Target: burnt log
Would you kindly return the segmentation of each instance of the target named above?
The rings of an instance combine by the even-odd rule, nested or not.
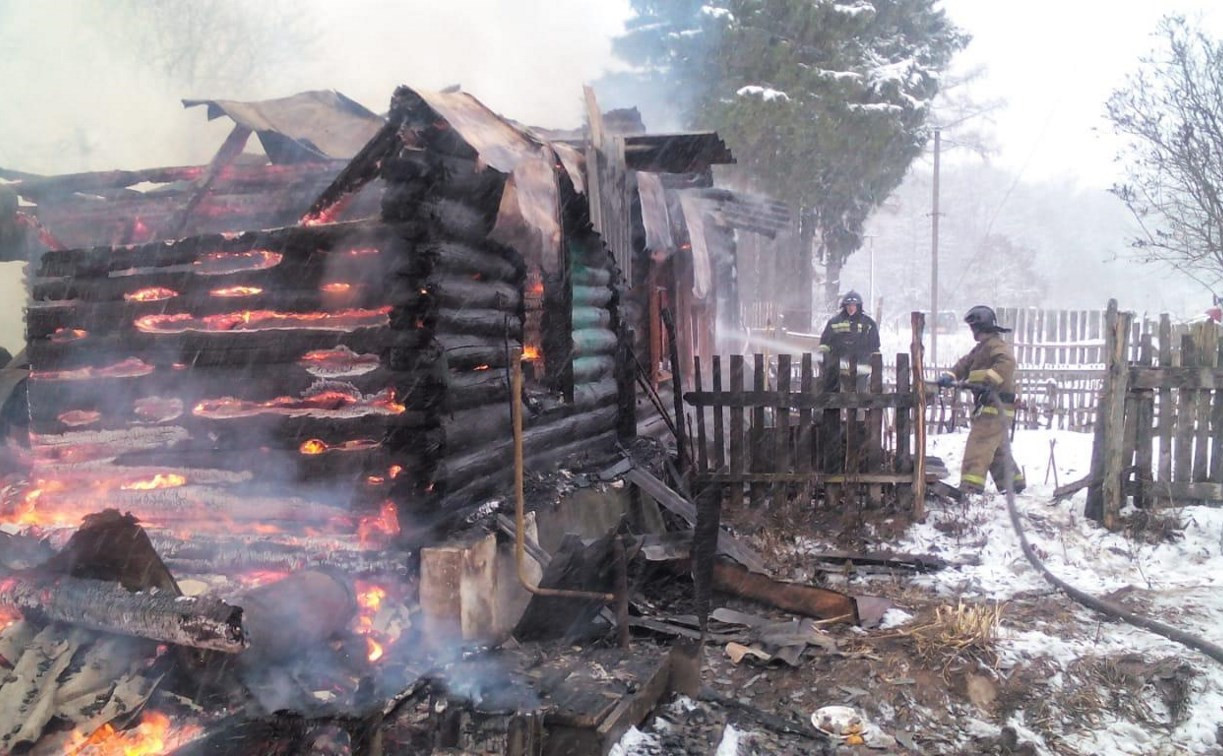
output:
[[[582,383],[595,383],[606,377],[614,377],[615,365],[615,358],[611,356],[599,355],[601,356],[590,356],[578,357],[572,360],[573,368],[573,377],[575,384]]]
[[[428,345],[424,331],[400,331],[382,325],[348,330],[284,330],[159,333],[133,333],[125,335],[93,336],[74,341],[60,343],[47,339],[31,339],[28,346],[29,363],[34,367],[32,382],[61,380],[64,376],[46,375],[49,371],[68,370],[89,366],[106,367],[134,357],[149,365],[173,370],[175,365],[198,367],[230,366],[239,368],[300,361],[308,352],[345,347],[360,354],[367,353],[383,355],[399,350],[418,352]],[[129,380],[125,378],[90,376],[90,380]]]
[[[131,593],[114,583],[68,577],[45,578],[10,576],[0,581],[0,605],[20,611],[24,616],[39,621],[62,622],[94,630],[142,638],[170,644],[231,653],[241,652],[246,646],[241,609],[213,598],[185,597],[170,593]]]
[[[713,585],[716,589],[803,616],[844,622],[850,624],[860,624],[856,601],[850,596],[827,589],[776,580],[762,574],[750,572],[747,568],[721,558],[713,564]]]
[[[473,308],[496,310],[508,313],[516,313],[522,302],[521,287],[500,281],[488,280],[477,281],[467,276],[439,275],[430,277],[420,284],[426,294],[437,301],[437,307],[458,309]]]

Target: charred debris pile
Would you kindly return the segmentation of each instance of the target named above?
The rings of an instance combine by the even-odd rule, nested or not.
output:
[[[582,149],[543,139],[498,117],[469,95],[399,89],[386,122],[371,127],[343,165],[324,149],[300,162],[252,168],[236,158],[247,138],[258,132],[271,156],[319,145],[257,128],[271,116],[219,101],[209,104],[239,123],[211,166],[133,174],[21,179],[17,192],[47,204],[32,222],[40,248],[28,266],[28,418],[3,491],[0,536],[0,750],[40,752],[371,753],[453,748],[527,754],[603,752],[672,688],[692,692],[691,654],[673,663],[665,643],[709,637],[705,623],[661,614],[643,597],[705,555],[714,587],[808,617],[784,655],[800,654],[820,633],[810,621],[862,622],[869,604],[835,592],[775,581],[759,557],[724,533],[713,544],[692,536],[698,512],[682,478],[666,478],[661,450],[634,437],[637,396],[621,269],[592,224]],[[510,481],[530,470],[530,518],[514,523]],[[171,181],[160,194],[136,197],[127,187],[137,180]],[[720,141],[679,136],[675,143],[713,149]]]

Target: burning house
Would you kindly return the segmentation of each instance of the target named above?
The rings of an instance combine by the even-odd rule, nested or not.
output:
[[[40,177],[5,171],[0,237],[4,259],[28,259],[27,350],[5,379],[29,408],[6,416],[18,447],[3,504],[10,578],[0,584],[0,604],[52,624],[6,635],[0,654],[14,668],[52,658],[71,666],[105,652],[112,636],[81,636],[76,627],[285,665],[293,672],[264,675],[260,663],[239,662],[242,681],[265,711],[315,709],[321,700],[349,712],[364,689],[356,682],[406,631],[419,547],[434,544],[496,511],[485,502],[509,490],[518,453],[529,470],[545,470],[576,456],[602,460],[637,429],[638,371],[657,385],[665,355],[661,310],[677,312],[683,366],[712,344],[717,302],[733,301],[734,193],[712,189],[710,167],[732,158],[713,134],[648,135],[639,127],[607,128],[591,97],[591,132],[564,136],[518,127],[461,92],[435,93],[401,87],[385,120],[334,93],[311,93],[269,102],[190,101],[236,123],[209,166]],[[65,723],[53,742],[88,734],[144,704],[155,687],[140,658],[166,658],[164,645],[135,652],[122,696],[103,675],[89,690],[98,704],[85,715],[75,704],[13,705],[4,749],[38,741],[45,727]],[[510,376],[525,378],[522,430],[515,443]],[[290,660],[297,649],[315,647],[344,630],[354,642],[332,642],[326,659]],[[785,224],[784,215],[759,204],[745,214],[770,233]],[[377,692],[388,696],[414,679],[399,658],[398,674],[378,677]],[[50,666],[9,692],[50,690]],[[256,135],[267,157],[256,162],[242,150]],[[51,572],[21,572],[52,552]],[[653,369],[634,360],[633,333]]]

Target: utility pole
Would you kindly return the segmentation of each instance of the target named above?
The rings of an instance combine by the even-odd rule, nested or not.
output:
[[[932,236],[931,259],[931,322],[930,327],[931,339],[930,366],[939,366],[937,345],[939,318],[939,308],[938,289],[939,277],[938,273],[939,241],[939,184],[940,162],[941,130],[936,127],[934,135],[932,198]]]

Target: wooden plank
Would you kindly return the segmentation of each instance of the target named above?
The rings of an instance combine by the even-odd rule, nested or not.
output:
[[[1138,367],[1130,368],[1132,388],[1141,390],[1164,389],[1177,389],[1195,391],[1211,391],[1223,389],[1223,368],[1211,366]]]
[[[1175,411],[1170,388],[1160,385],[1158,396],[1158,427],[1159,447],[1157,480],[1160,485],[1172,482],[1172,433]],[[1160,317],[1158,362],[1161,368],[1167,369],[1172,366],[1172,333],[1170,315],[1164,312]]]
[[[720,404],[730,404],[730,442],[729,446],[730,460],[729,468],[732,475],[741,475],[745,472],[744,457],[744,407],[738,403],[742,401],[744,378],[744,361],[742,355],[731,355],[730,368],[730,393]],[[732,485],[728,492],[727,505],[732,508],[742,505],[743,497],[742,486]]]
[[[907,472],[911,463],[911,452],[910,435],[912,431],[911,414],[910,408],[900,407],[895,410],[895,471],[900,473]],[[907,396],[910,392],[910,362],[908,354],[898,353],[896,365],[896,393],[901,396]]]
[[[1210,480],[1211,410],[1211,392],[1199,389],[1195,393],[1195,415],[1196,419],[1195,430],[1193,464],[1193,482],[1206,482]],[[1194,343],[1197,364],[1200,369],[1217,367],[1219,345],[1218,328],[1212,321],[1194,324],[1191,337]]]
[[[911,315],[911,328],[912,332],[910,354],[912,360],[915,416],[914,427],[916,435],[915,444],[915,461],[913,473],[913,516],[916,521],[924,521],[926,457],[925,399],[926,391],[923,372],[924,360],[924,346],[923,339],[925,324],[925,317],[923,313],[914,311]]]
[[[695,527],[697,518],[696,505],[672,489],[663,482],[642,468],[636,466],[623,476],[626,480],[635,485],[661,505],[682,518],[691,526]],[[718,551],[733,559],[749,569],[758,572],[767,572],[762,557],[749,547],[725,532],[718,532]]]
[[[758,390],[731,392],[687,392],[684,396],[685,401],[695,406],[711,406],[717,403],[727,407],[751,408],[763,412],[764,408],[784,405],[790,409],[836,410],[845,409],[887,409],[912,406],[916,400],[911,397],[901,396],[893,393],[874,396],[866,394],[804,394],[800,392],[793,392],[783,395],[776,391]]]
[[[775,408],[775,469],[779,472],[790,472],[792,467],[790,456],[790,410],[783,400]],[[791,356],[787,354],[778,354],[777,393],[781,396],[789,396],[791,380]],[[788,486],[783,484],[773,486],[773,504],[777,507],[783,506],[787,499]]]
[[[1173,480],[1180,482],[1191,482],[1193,473],[1193,443],[1197,411],[1196,390],[1182,388],[1176,391],[1176,409],[1175,430],[1173,446]],[[1181,340],[1181,358],[1183,367],[1190,367],[1196,365],[1195,345],[1190,334],[1183,334]]]
[[[751,471],[758,472],[768,472],[768,453],[765,448],[765,404],[752,406],[750,433],[750,445]],[[753,386],[755,391],[763,393],[766,389],[766,362],[762,353],[756,353],[754,357]],[[750,502],[753,507],[760,506],[766,493],[764,485],[752,484],[750,491]]]
[[[699,472],[705,473],[709,471],[705,417],[705,408],[698,406],[696,410],[697,438],[697,460]],[[699,393],[702,389],[702,370],[701,359],[699,355],[694,355],[694,390]]]
[[[805,475],[797,472],[759,472],[761,473],[749,472],[738,475],[711,473],[705,477],[714,482],[723,482],[738,481],[755,483],[790,482],[799,482],[809,479],[817,483],[830,484],[859,483],[870,484],[891,484],[911,482],[914,476],[910,473],[878,472],[842,473],[813,472]]]
[[[814,454],[814,447],[815,429],[813,425],[813,416],[810,408],[801,408],[799,412],[799,422],[797,448],[797,462],[796,469],[799,475],[810,476]],[[801,356],[800,394],[808,395],[812,393],[814,384],[813,363],[813,355],[809,351]],[[810,502],[813,491],[811,484],[804,482],[802,493],[802,500],[803,504]]]
[[[867,411],[867,426],[866,430],[867,472],[879,472],[883,470],[883,428],[884,410],[876,408]],[[877,396],[881,395],[883,390],[883,377],[882,354],[876,353],[871,355],[870,364],[869,390],[872,395]],[[868,501],[875,506],[882,504],[882,488],[876,484],[869,484],[868,489]]]
[[[1223,484],[1215,482],[1174,482],[1167,484],[1157,484],[1154,494],[1161,502],[1170,502],[1172,506],[1201,504],[1207,504],[1215,506],[1223,505]]]
[[[726,454],[723,409],[723,405],[719,402],[714,402],[712,406],[713,410],[714,440],[713,459],[716,470],[720,471],[726,468]],[[712,360],[712,385],[714,394],[719,395],[722,391],[722,374],[721,359],[720,355],[713,355]]]

